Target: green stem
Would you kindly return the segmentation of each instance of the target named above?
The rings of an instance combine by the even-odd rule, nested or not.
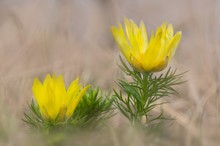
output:
[[[141,75],[143,75],[143,79],[141,84],[142,86],[143,98],[142,96],[143,102],[143,109],[146,103],[147,104],[146,102],[148,102],[148,88],[147,88],[149,80],[148,81],[149,75],[150,74],[146,72]],[[145,110],[143,110],[144,114],[143,112],[142,117],[144,117],[146,121],[145,120],[145,124],[148,120],[147,113],[146,114]]]
[[[146,102],[146,101],[148,97],[148,93],[147,88],[148,84],[149,80],[148,82],[149,73],[143,73],[143,77],[142,84],[141,82],[143,89],[142,87],[143,93],[143,98],[145,102]]]

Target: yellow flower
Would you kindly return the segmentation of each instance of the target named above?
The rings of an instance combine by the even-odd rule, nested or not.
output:
[[[41,115],[47,120],[55,120],[62,121],[71,117],[73,114],[79,102],[83,96],[90,85],[88,85],[85,87],[81,89],[81,85],[79,84],[78,83],[79,78],[78,78],[72,82],[68,88],[69,89],[66,89],[64,81],[61,75],[57,78],[54,74],[52,77],[48,74],[45,79],[43,83],[41,83],[37,77],[34,81],[32,88],[33,93],[40,110]]]
[[[121,24],[119,22],[119,27],[111,27],[112,35],[113,33],[114,38],[119,46],[122,53],[126,59],[132,66],[138,70],[143,71],[159,71],[164,69],[173,56],[178,45],[181,39],[182,34],[180,31],[175,34],[174,34],[172,25],[170,23],[167,27],[167,23],[163,23],[160,27],[157,28],[156,33],[152,32],[149,41],[147,34],[145,26],[143,22],[141,21],[139,26],[138,28],[137,24],[133,21],[126,18],[124,20],[125,26],[125,30],[123,29]]]

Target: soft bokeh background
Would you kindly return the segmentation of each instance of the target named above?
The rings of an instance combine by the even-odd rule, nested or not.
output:
[[[99,0],[49,0],[45,1],[37,0],[0,0],[0,145],[33,145],[34,136],[30,138],[27,128],[21,120],[23,113],[27,108],[32,96],[31,88],[34,77],[44,78],[46,73],[63,74],[67,83],[76,77],[80,75],[82,83],[91,83],[96,86],[100,86],[104,91],[110,91],[116,87],[114,80],[116,80],[119,73],[117,65],[119,56],[119,50],[112,37],[110,31],[110,25],[117,25],[118,21],[122,22],[125,16],[138,22],[142,19],[146,24],[148,33],[166,21],[173,24],[175,30],[181,30],[183,34],[182,40],[174,58],[170,65],[174,68],[178,68],[178,72],[188,71],[184,78],[188,81],[177,88],[180,93],[179,97],[170,97],[170,103],[163,107],[166,114],[176,118],[167,129],[167,137],[164,139],[160,139],[162,145],[173,145],[192,146],[197,145],[208,146],[218,146],[220,142],[220,91],[219,87],[220,75],[220,27],[220,0]],[[126,138],[117,138],[118,134],[117,130],[113,131],[111,145],[118,146],[121,140],[124,145],[147,145],[144,142],[144,137],[134,133],[127,129],[124,133]],[[112,127],[121,127],[120,117],[114,117],[114,120],[110,123]],[[96,137],[93,142],[90,137],[90,144],[95,143]],[[35,145],[42,145],[39,141]],[[108,138],[109,134],[103,134]]]

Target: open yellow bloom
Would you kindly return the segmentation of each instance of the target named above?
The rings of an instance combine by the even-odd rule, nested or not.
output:
[[[157,28],[156,33],[152,32],[149,41],[147,34],[145,26],[143,22],[141,20],[139,27],[138,27],[136,23],[131,20],[128,20],[126,17],[124,20],[125,26],[125,30],[123,29],[121,24],[119,22],[119,26],[118,28],[114,26],[110,28],[114,37],[114,38],[119,46],[122,53],[125,57],[128,62],[135,68],[138,70],[143,71],[159,71],[164,69],[173,56],[178,45],[181,39],[182,34],[179,30],[174,36],[174,31],[172,26],[170,23],[167,27],[167,23],[163,23],[160,27]]]
[[[44,118],[48,120],[55,120],[62,121],[62,120],[70,118],[73,114],[80,100],[83,96],[90,85],[88,85],[85,87],[81,89],[81,85],[79,84],[78,83],[79,78],[78,78],[72,82],[68,88],[69,89],[66,89],[64,81],[61,75],[57,78],[54,74],[52,77],[48,74],[45,79],[43,83],[41,83],[37,77],[34,81],[32,88],[33,93],[40,110],[40,112],[43,117]]]

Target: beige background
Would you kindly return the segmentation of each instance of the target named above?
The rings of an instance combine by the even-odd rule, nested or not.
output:
[[[164,107],[167,114],[176,117],[170,133],[172,139],[168,143],[172,141],[179,145],[190,146],[195,144],[196,139],[204,146],[218,145],[220,135],[219,131],[220,117],[220,92],[219,88],[220,74],[220,27],[220,0],[49,0],[45,1],[37,0],[5,0],[0,0],[0,113],[0,124],[6,136],[23,141],[27,138],[23,132],[23,138],[18,138],[16,133],[25,127],[20,118],[27,107],[27,103],[30,102],[32,95],[31,88],[34,77],[38,77],[43,79],[46,73],[63,74],[67,83],[79,75],[82,83],[90,83],[95,86],[99,86],[106,91],[110,91],[116,87],[114,80],[116,80],[119,73],[117,65],[119,57],[119,50],[112,37],[110,31],[110,25],[117,25],[118,21],[123,22],[123,17],[125,16],[138,22],[142,19],[145,23],[149,33],[165,21],[172,23],[176,31],[182,30],[183,34],[182,40],[176,54],[170,64],[174,68],[178,68],[178,72],[187,71],[185,78],[188,82],[178,87],[179,96],[170,98],[170,103]],[[9,145],[16,142],[12,140]],[[13,127],[9,131],[7,127]]]

